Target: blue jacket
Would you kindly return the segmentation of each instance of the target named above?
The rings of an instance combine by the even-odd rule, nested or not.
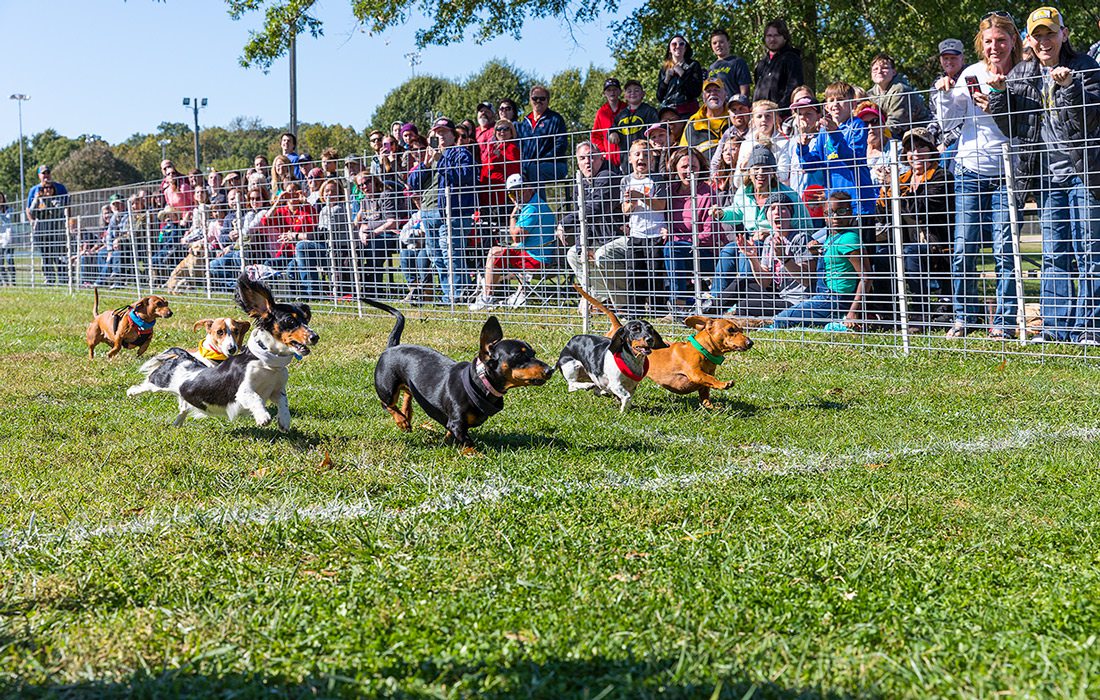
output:
[[[824,185],[828,196],[837,190],[846,192],[852,197],[854,212],[858,215],[869,215],[874,213],[878,193],[872,182],[869,169],[866,164],[868,132],[866,124],[860,119],[852,117],[832,132],[822,132],[807,146],[799,145],[799,159],[806,172],[824,171],[825,179]]]
[[[467,147],[455,145],[445,149],[435,167],[439,185],[438,204],[440,214],[446,216],[446,187],[451,187],[451,196],[452,216],[456,218],[472,217],[477,204],[477,194],[475,190],[478,179],[478,170],[475,166],[471,149]]]
[[[532,126],[529,114],[521,118],[517,124],[517,133],[521,143],[521,157],[523,162],[548,162],[568,159],[569,147],[563,116],[549,108],[546,113]]]

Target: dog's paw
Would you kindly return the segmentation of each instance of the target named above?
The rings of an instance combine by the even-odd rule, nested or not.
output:
[[[720,387],[724,390],[727,390],[732,388],[735,384],[735,382],[731,380],[724,383],[722,387]]]
[[[273,419],[270,413],[265,412],[264,414],[256,416],[256,422],[257,426],[262,427],[269,425]]]
[[[134,385],[127,388],[126,395],[130,397],[136,396],[144,392],[139,385]]]

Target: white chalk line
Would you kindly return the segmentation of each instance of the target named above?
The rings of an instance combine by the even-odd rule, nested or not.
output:
[[[380,500],[368,498],[303,506],[284,504],[248,508],[220,507],[185,513],[153,514],[134,518],[125,522],[94,525],[73,521],[57,531],[39,528],[32,517],[28,526],[0,533],[0,559],[6,554],[82,543],[99,538],[120,538],[198,526],[263,525],[294,521],[329,523],[358,519],[413,519],[424,514],[461,511],[480,505],[494,504],[509,499],[534,499],[565,496],[594,491],[631,491],[656,492],[728,481],[732,477],[754,474],[781,475],[833,471],[854,466],[885,463],[895,459],[940,454],[981,454],[1029,449],[1041,444],[1069,440],[1092,442],[1100,440],[1100,429],[1080,426],[1063,429],[1025,428],[1008,435],[957,441],[946,441],[922,447],[902,446],[892,450],[860,449],[834,453],[756,444],[730,445],[728,455],[744,454],[751,457],[739,463],[683,473],[637,476],[611,471],[594,480],[557,479],[537,484],[520,483],[497,474],[477,480],[469,479],[448,491],[405,509],[388,506]],[[713,445],[707,437],[666,434],[658,429],[638,429],[621,426],[622,431],[642,437],[668,442]],[[752,460],[752,454],[764,458]]]

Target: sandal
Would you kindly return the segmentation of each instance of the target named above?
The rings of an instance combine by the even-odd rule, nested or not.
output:
[[[1015,333],[1002,328],[994,328],[989,331],[988,336],[990,339],[1001,340],[1010,340],[1016,337]]]
[[[965,337],[969,332],[966,326],[960,322],[956,322],[946,333],[946,338],[951,339],[957,339]]]

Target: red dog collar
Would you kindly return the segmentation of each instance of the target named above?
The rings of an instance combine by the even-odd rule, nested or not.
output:
[[[642,380],[648,374],[649,368],[649,357],[644,357],[642,369],[641,374],[636,374],[627,364],[620,354],[613,354],[616,365],[620,371],[628,377],[637,382]]]

